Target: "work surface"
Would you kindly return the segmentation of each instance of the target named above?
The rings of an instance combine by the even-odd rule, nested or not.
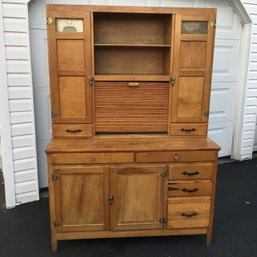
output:
[[[78,257],[82,256],[93,257],[183,257],[187,256],[194,257],[257,257],[257,246],[256,242],[257,234],[257,220],[256,216],[257,208],[257,158],[250,161],[237,162],[220,165],[218,170],[217,193],[215,214],[213,242],[208,249],[205,244],[205,236],[184,236],[137,238],[78,240],[59,242],[60,246],[58,254],[51,253],[50,246],[49,216],[48,199],[43,199],[38,202],[22,205],[10,210],[0,210],[0,257],[47,257],[49,256]]]

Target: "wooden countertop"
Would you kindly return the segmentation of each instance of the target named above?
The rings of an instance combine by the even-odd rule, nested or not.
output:
[[[51,140],[46,148],[46,153],[61,153],[96,152],[120,152],[143,151],[168,151],[203,150],[215,150],[217,151],[221,148],[216,144],[209,138],[175,137],[146,138],[127,138],[93,137],[95,138],[81,139],[55,139]]]

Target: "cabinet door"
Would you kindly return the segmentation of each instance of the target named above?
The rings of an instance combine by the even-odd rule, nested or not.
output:
[[[92,74],[91,67],[91,42],[90,13],[79,11],[74,11],[62,12],[51,9],[48,13],[49,20],[51,19],[48,25],[48,39],[49,65],[51,92],[51,98],[53,123],[92,123],[92,89],[87,78]]]
[[[109,169],[107,168],[85,167],[87,168],[69,168],[55,169],[53,174],[54,182],[54,192],[56,216],[56,222],[59,223],[59,227],[57,227],[57,231],[63,232],[74,231],[95,231],[108,229],[109,223],[109,206],[107,201],[109,189]]]
[[[171,90],[171,115],[170,117],[171,123],[178,122],[184,123],[187,122],[207,122],[208,118],[212,69],[214,40],[215,28],[214,22],[216,15],[213,10],[204,11],[198,10],[198,15],[191,14],[187,14],[187,10],[182,13],[179,10],[175,15],[175,26],[173,54],[173,76],[176,80]]]
[[[166,168],[163,166],[149,166],[147,167],[119,167],[111,168],[110,174],[111,184],[111,196],[113,197],[113,201],[111,205],[111,226],[112,230],[129,230],[152,229],[161,229],[163,226],[159,219],[163,218],[164,200],[163,202],[165,179],[162,174],[166,174]]]

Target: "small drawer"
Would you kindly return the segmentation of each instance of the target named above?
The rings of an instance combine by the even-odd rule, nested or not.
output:
[[[145,152],[137,153],[136,156],[136,160],[138,163],[157,162],[182,162],[203,161],[214,161],[216,158],[216,152],[214,151],[184,151],[182,152]]]
[[[176,123],[174,124],[170,124],[170,130],[169,134],[172,136],[206,136],[207,134],[208,124],[206,123]]]
[[[53,124],[53,136],[56,137],[89,137],[93,136],[93,128],[92,124]]]
[[[213,170],[213,164],[211,163],[192,163],[188,164],[184,163],[182,164],[175,164],[169,165],[169,179],[174,180],[187,179],[185,180],[198,179],[210,179],[212,178]]]
[[[212,194],[212,182],[203,180],[201,181],[190,181],[186,182],[182,181],[173,182],[168,184],[168,195],[169,197],[184,196],[208,196]]]
[[[129,163],[133,162],[134,158],[134,157],[133,153],[64,153],[62,154],[52,154],[51,157],[52,164],[84,164],[91,163],[89,164],[98,163]]]
[[[209,221],[211,202],[211,197],[193,197],[189,198],[183,197],[178,197],[174,198],[168,198],[168,223],[167,225],[169,229],[190,228],[203,228],[209,226]]]

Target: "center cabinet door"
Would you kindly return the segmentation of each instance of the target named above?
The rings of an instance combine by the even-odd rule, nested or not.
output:
[[[130,230],[153,229],[159,229],[163,228],[163,224],[161,221],[164,211],[164,191],[166,166],[147,166],[142,167],[112,167],[110,171],[111,196],[113,199],[111,206],[111,230]]]
[[[73,167],[69,168],[55,169],[53,174],[54,182],[53,181],[56,213],[55,221],[59,223],[57,229],[56,227],[57,232],[82,231],[96,231],[107,230],[109,226],[109,205],[107,199],[108,199],[109,185],[109,168],[101,167],[90,167],[78,168]]]

